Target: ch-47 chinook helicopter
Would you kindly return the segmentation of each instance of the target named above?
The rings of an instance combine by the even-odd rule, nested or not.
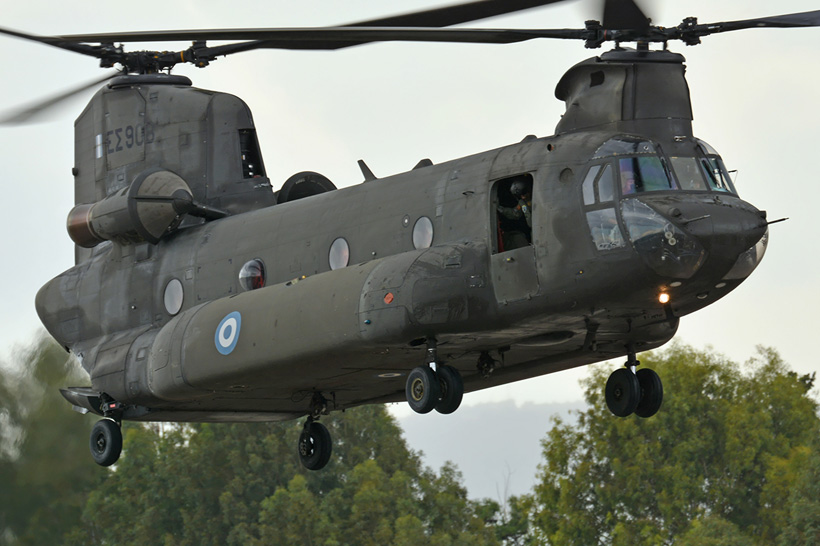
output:
[[[264,421],[307,417],[297,448],[303,465],[318,470],[331,458],[332,442],[320,416],[361,404],[406,401],[418,413],[456,411],[464,393],[626,355],[626,365],[611,374],[605,386],[606,404],[615,415],[649,417],[659,411],[664,393],[657,373],[639,366],[636,353],[661,346],[674,336],[680,317],[706,307],[738,286],[757,266],[766,250],[769,223],[764,212],[740,199],[717,151],[693,135],[691,106],[682,57],[665,47],[672,39],[693,45],[709,34],[750,28],[820,26],[820,11],[704,25],[689,17],[676,27],[655,27],[631,0],[607,0],[602,21],[587,21],[583,29],[531,30],[444,28],[456,24],[553,3],[559,0],[484,0],[333,28],[172,31],[42,37],[9,30],[0,32],[98,58],[104,67],[121,66],[121,73],[107,80],[75,122],[75,206],[68,215],[68,231],[76,245],[76,265],[46,284],[35,299],[38,313],[51,335],[83,362],[92,384],[61,391],[77,410],[103,415],[92,431],[89,447],[97,464],[115,464],[122,449],[121,421]],[[412,171],[377,179],[362,162],[365,183],[341,189],[316,172],[297,173],[276,193],[267,177],[250,110],[237,96],[194,88],[187,77],[169,74],[179,62],[204,66],[221,56],[262,48],[331,50],[380,41],[511,43],[540,38],[577,39],[592,49],[612,40],[614,49],[573,66],[558,83],[555,96],[567,105],[554,134],[438,164],[423,160]],[[125,51],[119,42],[191,41],[182,52]],[[211,47],[206,40],[236,41]]]

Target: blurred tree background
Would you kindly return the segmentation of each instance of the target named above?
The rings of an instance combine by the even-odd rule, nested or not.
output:
[[[294,453],[302,422],[235,424],[124,424],[124,452],[118,464],[108,470],[94,465],[88,452],[88,436],[96,418],[72,413],[59,393],[58,387],[88,383],[75,361],[51,341],[44,340],[15,356],[16,366],[0,366],[0,544],[127,544],[470,545],[579,545],[610,544],[651,545],[820,544],[820,425],[817,402],[809,395],[815,377],[794,375],[774,350],[762,349],[756,359],[740,367],[715,353],[674,344],[665,351],[641,355],[643,365],[657,370],[664,379],[665,399],[661,411],[652,419],[614,418],[606,409],[601,388],[613,365],[595,366],[584,388],[589,407],[571,424],[556,418],[542,443],[544,457],[531,494],[502,501],[469,499],[458,470],[449,464],[436,471],[423,466],[420,455],[407,447],[396,420],[381,405],[367,406],[322,418],[334,438],[333,458],[322,472],[305,472]]]

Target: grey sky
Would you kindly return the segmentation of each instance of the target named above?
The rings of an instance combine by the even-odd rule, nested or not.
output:
[[[437,163],[519,141],[526,134],[551,135],[564,107],[553,95],[555,84],[568,67],[595,54],[576,42],[540,41],[506,46],[389,43],[357,47],[335,52],[258,51],[215,61],[206,71],[188,67],[175,71],[190,76],[198,87],[231,92],[243,98],[253,111],[268,173],[275,187],[296,172],[314,169],[343,187],[363,180],[355,161],[362,157],[379,177],[407,170],[425,156]],[[678,338],[697,346],[711,345],[738,361],[752,356],[756,344],[775,346],[800,374],[819,369],[813,344],[818,322],[814,311],[820,307],[817,205],[820,201],[818,174],[820,59],[820,29],[774,30],[748,30],[709,37],[695,49],[676,43],[670,48],[686,55],[695,119],[695,134],[718,149],[730,169],[739,169],[737,185],[740,196],[777,218],[788,216],[790,221],[772,226],[768,252],[761,266],[740,288],[708,309],[683,319]],[[14,343],[28,340],[40,326],[32,303],[38,287],[73,264],[73,248],[65,229],[65,218],[73,203],[73,123],[91,92],[39,125],[0,129],[0,168],[5,196],[0,224],[4,239],[0,275],[4,297],[0,325],[0,358],[7,359]],[[53,34],[182,28],[318,26],[345,23],[440,5],[439,1],[252,0],[236,4],[212,0],[66,3],[41,0],[18,2],[1,0],[2,25],[31,33]],[[93,59],[19,40],[0,38],[4,53],[0,111],[102,76]],[[657,23],[672,26],[694,14],[704,23],[818,9],[816,0],[786,0],[776,5],[758,0],[669,2],[652,14]],[[577,381],[584,370],[574,370],[466,396],[465,401],[568,402],[582,398]],[[596,2],[576,1],[479,23],[486,27],[558,28],[582,26]]]

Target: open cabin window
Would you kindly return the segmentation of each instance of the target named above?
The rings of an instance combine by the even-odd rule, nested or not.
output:
[[[598,251],[605,251],[625,247],[625,242],[614,205],[615,198],[614,185],[614,169],[612,163],[606,163],[601,165],[593,165],[589,170],[582,184],[582,192],[585,209],[585,214],[593,243]]]
[[[494,183],[494,209],[496,236],[496,253],[504,252],[532,245],[532,210],[533,177],[529,172],[499,180]]]

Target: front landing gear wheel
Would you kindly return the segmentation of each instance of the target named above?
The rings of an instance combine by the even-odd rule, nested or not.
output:
[[[633,372],[625,367],[612,372],[606,384],[605,391],[605,397],[606,403],[610,411],[615,415],[619,417],[625,417],[635,412],[640,401],[641,391],[639,380]]]
[[[90,437],[90,449],[92,457],[97,464],[103,466],[111,466],[119,459],[122,449],[122,435],[120,427],[113,419],[104,419],[97,422],[93,428]]]
[[[328,463],[332,452],[332,442],[331,437],[326,427],[319,422],[308,421],[305,426],[299,438],[298,450],[301,463],[306,468],[310,470],[320,470]]]
[[[433,410],[439,402],[441,391],[439,380],[434,371],[430,368],[426,366],[421,366],[413,369],[408,376],[406,386],[406,394],[407,400],[411,408],[417,413],[426,414]]]
[[[442,414],[451,414],[459,407],[463,397],[463,382],[459,372],[454,368],[450,366],[440,366],[435,374],[438,376],[441,394],[440,399],[435,407],[436,411]]]
[[[640,402],[635,410],[635,414],[643,418],[647,418],[655,415],[661,406],[663,398],[663,389],[661,380],[657,373],[650,369],[642,369],[636,372],[636,376],[639,382],[641,393]]]

